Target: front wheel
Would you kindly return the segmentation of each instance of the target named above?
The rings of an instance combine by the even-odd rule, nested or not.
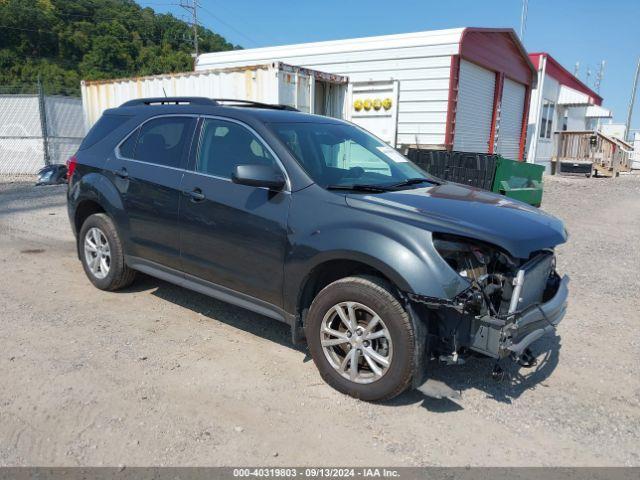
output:
[[[305,331],[312,357],[324,380],[338,391],[368,401],[386,400],[397,396],[407,388],[415,372],[414,360],[415,338],[413,325],[407,312],[391,292],[391,288],[385,281],[372,277],[348,277],[332,283],[323,289],[313,301],[306,320]]]

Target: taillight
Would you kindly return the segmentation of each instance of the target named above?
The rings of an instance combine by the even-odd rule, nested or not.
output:
[[[77,164],[77,157],[74,155],[68,159],[66,163],[67,169],[67,181],[69,182],[71,179]]]

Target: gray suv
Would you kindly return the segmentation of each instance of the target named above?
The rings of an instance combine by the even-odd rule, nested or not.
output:
[[[305,340],[322,377],[337,390],[370,401],[388,399],[424,382],[426,366],[431,358],[454,364],[473,354],[512,359],[529,366],[535,361],[527,347],[535,340],[554,329],[566,311],[568,277],[560,278],[555,270],[554,247],[566,241],[567,234],[561,221],[533,207],[504,197],[432,177],[388,145],[353,124],[331,118],[300,113],[284,106],[189,97],[133,100],[106,112],[86,136],[77,154],[69,160],[68,212],[77,240],[78,255],[91,282],[103,291],[127,287],[139,271],[290,324],[293,342]]]

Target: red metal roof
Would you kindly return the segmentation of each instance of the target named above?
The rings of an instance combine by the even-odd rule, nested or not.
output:
[[[478,64],[488,69],[504,74],[511,79],[531,87],[535,87],[537,80],[536,69],[530,60],[525,49],[513,29],[466,27],[460,39],[459,53],[461,57]]]
[[[529,58],[537,70],[538,70],[542,56],[547,58],[546,73],[560,83],[583,93],[589,96],[593,102],[593,104],[601,106],[603,100],[601,96],[600,96],[567,70],[556,60],[546,52],[530,53]]]

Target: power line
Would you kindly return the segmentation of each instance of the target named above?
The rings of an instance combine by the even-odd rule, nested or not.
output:
[[[249,30],[255,33],[258,33],[262,40],[268,39],[271,36],[267,34],[262,30],[254,25],[249,25],[245,23],[244,26]],[[224,1],[219,1],[215,0],[216,10],[219,9],[223,10],[229,15],[233,18],[238,16],[236,12],[231,11],[230,9],[226,7]]]
[[[58,17],[67,17],[90,18],[94,18],[99,17],[100,20],[122,20],[124,15],[120,17],[101,17],[99,10],[92,14],[83,14],[65,13],[56,11],[52,13],[53,16]],[[151,5],[168,6],[180,6],[176,3],[163,3],[161,4],[153,4]],[[148,8],[146,6],[138,5],[142,9]],[[23,12],[27,12],[29,10],[24,8]],[[140,12],[126,12],[136,14]]]
[[[146,8],[146,6],[178,6],[180,5],[176,3],[167,3],[147,2],[138,2],[140,7]],[[145,6],[141,4],[143,3],[148,4]]]
[[[46,33],[58,36],[63,32],[57,32],[52,30],[38,29],[29,29],[4,25],[0,25],[0,28],[3,28],[13,30],[31,32],[42,34],[42,33]],[[174,40],[179,39],[184,40],[177,34],[170,35],[162,34],[161,33],[161,37],[153,40],[160,41],[164,39],[172,39]],[[109,34],[104,35],[113,38],[131,41],[132,39],[131,35],[126,37]]]
[[[200,7],[204,12],[208,14],[219,22],[235,32],[247,40],[256,45],[260,44],[259,43],[242,32],[233,26],[223,20],[217,16],[212,12],[203,6],[201,5]]]
[[[61,32],[56,32],[51,30],[37,29],[30,29],[8,26],[4,25],[0,25],[0,28],[22,31],[32,32],[41,34],[42,33],[47,33],[58,36]],[[124,37],[108,34],[109,37],[126,40],[131,40],[131,37]]]

